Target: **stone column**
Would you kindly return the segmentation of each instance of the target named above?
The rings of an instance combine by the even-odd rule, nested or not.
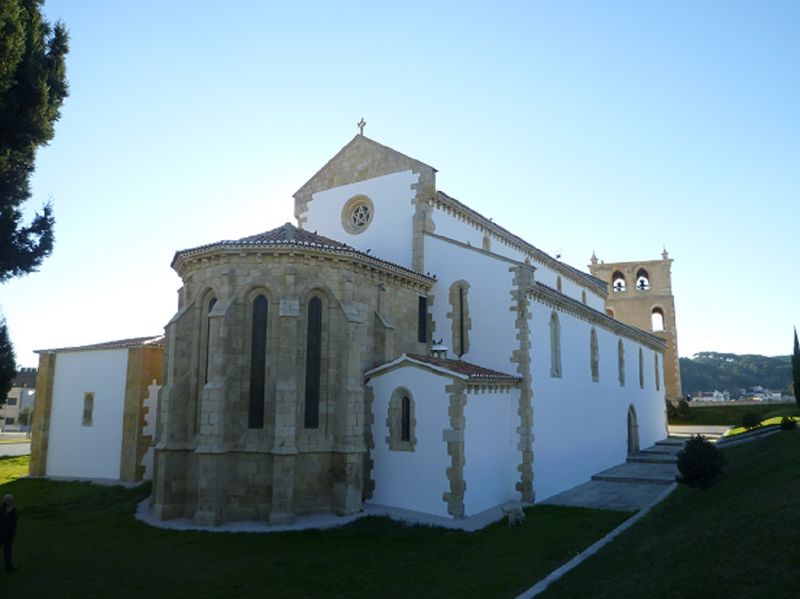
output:
[[[281,345],[287,351],[281,351],[277,358],[277,373],[273,455],[272,496],[269,524],[282,524],[294,522],[293,492],[295,483],[296,439],[297,418],[299,401],[297,380],[298,372],[297,352],[301,351],[301,340],[299,340],[298,321],[300,307],[298,299],[281,299],[279,304],[280,332]],[[293,288],[294,275],[290,273],[287,277],[289,283]]]
[[[355,513],[361,508],[363,467],[362,461],[366,451],[364,439],[364,385],[362,373],[363,351],[368,346],[366,316],[368,309],[367,305],[355,301],[341,305],[346,317],[343,327],[339,345],[338,360],[340,382],[334,412],[335,423],[334,434],[334,463],[332,496],[334,512],[341,516]],[[345,285],[345,297],[352,295],[348,291],[349,285]]]
[[[195,452],[197,463],[197,508],[193,519],[196,524],[210,526],[219,524],[224,521],[227,508],[226,492],[228,479],[226,431],[228,417],[226,400],[229,395],[229,382],[228,373],[234,365],[231,344],[231,314],[234,303],[227,285],[222,284],[220,291],[221,298],[209,314],[209,355],[208,380],[202,391],[199,444]]]
[[[459,380],[453,380],[451,384],[444,387],[450,398],[448,413],[451,428],[443,430],[443,440],[446,444],[448,454],[451,460],[451,464],[446,470],[446,476],[449,483],[449,491],[444,492],[442,498],[447,504],[448,513],[455,518],[463,518],[465,514],[464,499],[466,488],[466,482],[464,478],[465,454],[465,446],[464,439],[466,422],[464,412],[467,399],[465,382]]]
[[[520,492],[522,501],[533,502],[535,497],[533,479],[533,398],[531,368],[530,311],[528,293],[534,283],[534,267],[527,263],[509,269],[514,275],[511,291],[511,311],[516,313],[515,325],[517,333],[518,348],[512,351],[511,363],[517,363],[517,373],[522,377],[518,407],[519,425],[517,429],[518,437],[518,448],[521,458],[518,468],[520,478],[515,487]]]
[[[53,386],[56,361],[56,353],[42,352],[39,356],[39,365],[37,374],[35,399],[31,427],[31,458],[29,470],[31,476],[45,476],[47,456],[49,441],[49,433],[53,394]]]

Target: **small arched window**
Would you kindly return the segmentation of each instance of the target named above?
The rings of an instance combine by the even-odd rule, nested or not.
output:
[[[471,327],[471,323],[468,300],[468,293],[470,286],[467,282],[462,280],[452,284],[449,291],[449,298],[451,310],[447,316],[451,319],[452,329],[452,346],[454,353],[460,357],[469,352],[470,341],[469,336]]]
[[[556,285],[558,291],[561,292],[562,290],[562,281],[561,276],[557,276]]]
[[[620,386],[624,387],[625,383],[625,369],[624,348],[624,344],[620,338],[618,341],[618,374]]]
[[[403,387],[394,390],[389,399],[386,423],[388,435],[385,439],[390,451],[414,451],[417,442],[416,435],[415,402],[413,398],[413,394]]]
[[[636,278],[636,289],[639,291],[645,291],[650,289],[649,275],[644,268],[640,268],[637,273]]]
[[[599,354],[597,333],[594,327],[592,327],[590,335],[590,364],[592,381],[596,382],[599,381]]]
[[[584,304],[588,303],[587,302],[587,295],[585,290],[583,290],[581,295],[581,299]]]
[[[410,411],[410,400],[408,396],[403,396],[401,403],[401,436],[400,440],[406,442],[410,441],[411,418]]]
[[[263,428],[264,424],[264,412],[266,385],[266,364],[268,300],[264,295],[257,295],[252,302],[251,335],[250,392],[248,410],[248,427],[252,429]]]
[[[210,315],[214,307],[217,302],[217,298],[212,296],[208,301],[204,330],[205,343],[204,360],[204,384],[208,383],[209,377],[210,364],[211,354],[210,350],[211,328],[211,317]]]
[[[639,348],[638,356],[639,382],[640,388],[643,389],[644,387],[644,365],[643,352],[641,348]]]
[[[306,363],[305,390],[305,401],[304,424],[305,428],[314,429],[319,427],[320,382],[321,368],[322,324],[322,303],[319,297],[312,297],[309,302],[307,316]]]
[[[612,291],[616,293],[624,292],[626,289],[626,282],[625,277],[623,273],[619,271],[615,271],[612,277]]]
[[[554,310],[551,314],[550,323],[551,368],[550,376],[556,378],[560,378],[562,375],[561,352],[560,335],[560,322],[557,314]]]
[[[665,322],[663,310],[659,307],[652,308],[651,317],[651,327],[653,331],[663,331],[665,328]]]

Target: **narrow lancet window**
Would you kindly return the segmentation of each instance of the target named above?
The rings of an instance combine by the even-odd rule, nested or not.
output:
[[[618,342],[618,373],[620,386],[624,387],[625,383],[625,367],[624,350],[624,346],[621,338]]]
[[[322,306],[322,301],[317,297],[312,297],[308,306],[306,358],[305,403],[304,424],[305,428],[319,428],[320,385],[321,365]]]
[[[211,317],[210,315],[217,301],[216,297],[212,297],[208,303],[207,315],[205,325],[205,348],[204,371],[204,384],[208,382],[209,378],[210,362],[211,357],[210,353],[211,325]]]
[[[408,396],[404,396],[402,399],[401,408],[401,441],[410,441],[410,400]]]
[[[264,428],[264,413],[266,382],[266,364],[268,301],[264,295],[257,295],[252,305],[251,350],[250,386],[248,413],[248,425],[250,429]]]
[[[422,343],[427,343],[427,297],[419,296],[418,301],[418,341]]]
[[[640,388],[644,389],[644,375],[643,352],[641,348],[639,348],[639,380]]]
[[[562,377],[561,349],[560,338],[560,322],[557,314],[555,311],[551,313],[550,324],[551,365],[551,377],[558,378]]]
[[[592,327],[590,337],[590,361],[592,381],[596,382],[599,381],[599,355],[598,340],[596,330]]]

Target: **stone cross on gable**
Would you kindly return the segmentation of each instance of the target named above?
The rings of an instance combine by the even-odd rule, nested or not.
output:
[[[366,124],[365,119],[364,121],[363,116],[357,125],[359,127],[360,135],[364,136],[363,135],[363,130]]]

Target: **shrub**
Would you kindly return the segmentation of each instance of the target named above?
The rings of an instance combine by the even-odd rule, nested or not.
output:
[[[755,428],[760,426],[761,421],[760,417],[756,414],[752,412],[745,412],[742,417],[742,427],[749,429]]]
[[[678,482],[686,484],[692,487],[703,488],[708,487],[716,476],[722,472],[726,462],[724,456],[718,448],[704,437],[699,435],[693,437],[686,442],[684,446],[677,454],[677,466],[680,473],[676,478]]]
[[[691,417],[690,414],[690,410],[689,403],[683,399],[679,401],[677,411],[678,409],[678,417],[682,420],[689,421]]]
[[[781,430],[792,430],[797,428],[797,421],[793,418],[788,416],[784,416],[781,420],[780,425]]]

